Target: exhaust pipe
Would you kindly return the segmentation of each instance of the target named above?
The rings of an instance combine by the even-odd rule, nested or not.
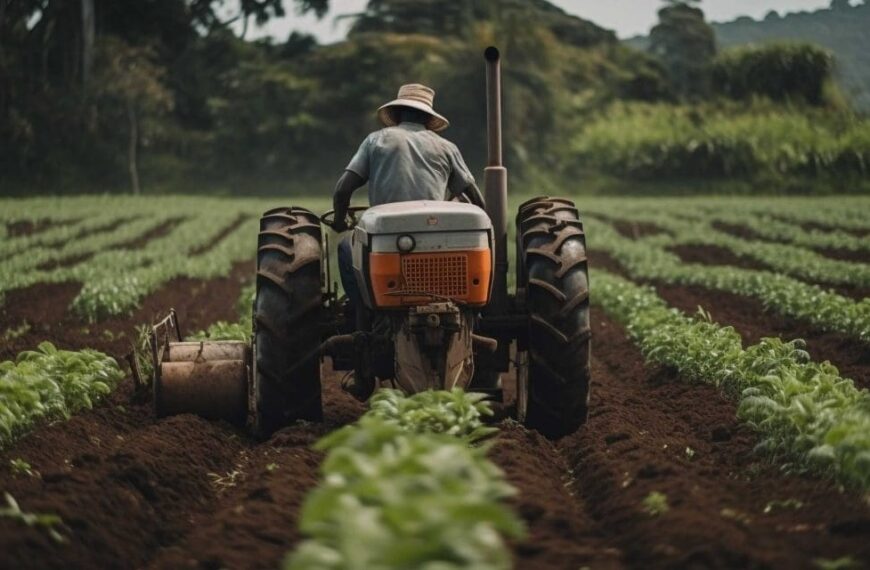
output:
[[[495,245],[495,269],[492,294],[487,313],[495,315],[507,313],[507,273],[508,269],[507,250],[507,170],[503,164],[500,54],[496,47],[489,46],[484,53],[486,64],[486,78],[488,159],[484,174],[486,209],[493,225]]]

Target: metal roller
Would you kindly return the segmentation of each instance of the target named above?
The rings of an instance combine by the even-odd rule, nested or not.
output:
[[[248,367],[245,360],[209,360],[170,362],[162,362],[154,385],[155,408],[157,415],[163,417],[177,414],[190,413],[214,420],[224,420],[242,427],[246,423],[248,411]],[[190,353],[181,351],[185,356]]]
[[[236,341],[197,341],[193,342],[175,342],[169,343],[167,353],[164,360],[169,362],[229,360],[238,360],[249,361],[249,347],[246,342]]]

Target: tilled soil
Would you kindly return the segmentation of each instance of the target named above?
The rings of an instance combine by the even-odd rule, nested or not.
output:
[[[176,308],[184,334],[200,330],[219,320],[234,321],[238,319],[235,304],[244,283],[250,282],[254,274],[254,262],[241,262],[234,266],[229,276],[205,282],[201,280],[182,278],[172,280],[155,293],[146,297],[132,316],[113,318],[93,324],[83,323],[76,316],[69,313],[68,308],[81,289],[81,283],[40,284],[6,293],[6,301],[0,309],[0,332],[25,326],[25,332],[6,339],[0,346],[0,360],[12,359],[21,351],[35,348],[41,341],[50,341],[60,348],[75,350],[91,348],[105,352],[120,360],[130,351],[136,326],[152,323],[166,316],[170,308]]]
[[[830,484],[814,479],[786,475],[752,451],[756,439],[751,431],[736,421],[734,405],[712,386],[686,384],[671,370],[645,366],[640,353],[627,338],[624,329],[594,308],[593,390],[590,418],[584,429],[558,443],[575,475],[574,491],[582,499],[605,542],[619,549],[628,568],[813,568],[813,558],[835,559],[848,554],[864,561],[870,560],[870,545],[865,534],[870,522],[870,512],[861,501]],[[645,511],[643,501],[653,491],[667,496],[668,511],[656,516]],[[773,501],[800,500],[801,508],[778,508]]]
[[[818,479],[788,475],[754,452],[755,434],[735,420],[734,404],[710,386],[684,383],[673,371],[648,366],[621,327],[593,309],[594,344],[592,404],[589,423],[576,434],[553,443],[507,419],[489,454],[520,492],[511,502],[528,524],[528,537],[511,545],[517,569],[638,568],[813,568],[815,558],[870,560],[870,510],[859,497]],[[365,408],[338,389],[338,375],[327,370],[324,380],[325,422],[294,424],[261,443],[233,427],[187,415],[155,420],[147,403],[134,403],[129,379],[105,404],[72,419],[39,428],[0,454],[0,489],[14,496],[25,511],[55,513],[63,517],[65,544],[55,543],[45,531],[0,518],[0,568],[276,568],[298,540],[297,517],[306,492],[317,484],[321,455],[310,447],[320,436],[357,418]],[[27,319],[35,328],[3,348],[3,358],[48,337],[64,348],[96,347],[118,356],[126,352],[132,327],[176,307],[187,330],[201,328],[218,319],[233,319],[241,283],[252,275],[251,264],[239,264],[231,277],[206,283],[179,279],[148,299],[132,318],[86,327],[64,312],[76,290],[67,285],[16,292],[15,303],[7,302],[0,326],[6,329]],[[697,299],[721,322],[732,324],[740,314],[724,312],[721,293],[692,296],[662,292],[671,303],[687,310]],[[670,509],[658,515],[649,514],[642,503],[654,491],[664,494]],[[14,474],[8,463],[17,457],[29,462],[39,475]],[[593,268],[613,266],[606,257],[592,256]],[[770,323],[756,320],[758,335]],[[755,310],[755,319],[769,316]]]
[[[842,249],[821,247],[815,247],[814,250],[824,256],[839,260],[860,263],[870,263],[870,252],[865,250],[861,251],[854,251]],[[748,227],[736,224],[730,224],[722,222],[713,222],[713,227],[724,232],[747,240],[768,241],[772,241],[778,243],[785,243],[780,241],[770,239],[759,235]],[[841,228],[841,230],[863,238],[867,233],[859,230],[852,230]],[[830,231],[830,228],[826,227],[822,231]],[[815,225],[814,229],[822,229]]]
[[[775,314],[765,308],[761,302],[753,298],[722,291],[716,291],[696,286],[686,286],[652,282],[660,296],[672,306],[690,315],[696,314],[700,306],[710,313],[715,322],[731,326],[742,336],[744,347],[756,344],[764,337],[778,336],[785,340],[802,339],[806,342],[806,349],[815,361],[829,361],[837,367],[843,377],[852,379],[859,387],[870,388],[870,345],[841,333],[822,331],[805,322]],[[592,266],[601,268],[624,277],[628,277],[623,267],[610,256],[602,252],[597,252],[589,257]]]

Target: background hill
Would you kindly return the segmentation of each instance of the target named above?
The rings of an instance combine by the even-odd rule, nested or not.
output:
[[[485,152],[484,47],[497,44],[504,55],[506,157],[515,187],[527,193],[630,192],[775,192],[862,191],[870,179],[870,126],[847,106],[831,80],[832,60],[827,52],[812,45],[776,45],[761,49],[716,51],[713,33],[696,2],[667,1],[652,53],[636,50],[617,40],[614,33],[541,0],[370,0],[365,11],[355,16],[346,41],[320,46],[314,37],[294,32],[281,43],[270,39],[250,41],[234,32],[238,20],[262,23],[297,8],[325,15],[329,0],[241,0],[242,13],[227,19],[221,0],[156,0],[123,7],[111,0],[23,0],[0,8],[0,141],[0,194],[107,192],[330,195],[335,180],[362,139],[377,127],[375,108],[394,97],[399,84],[424,82],[437,90],[436,107],[452,121],[444,135],[458,144],[474,172],[481,172]],[[864,37],[856,31],[869,9],[841,4],[810,16],[768,17],[784,29],[823,29],[817,18],[827,18],[826,36],[854,44],[848,69],[862,69]]]
[[[853,6],[846,0],[833,0],[831,8],[810,12],[801,12],[781,14],[771,10],[763,20],[757,21],[749,17],[742,17],[730,22],[712,24],[718,44],[722,48],[787,40],[809,42],[826,48],[834,54],[838,69],[837,74],[844,91],[855,108],[870,113],[870,4],[864,3]],[[624,43],[638,49],[645,50],[649,44],[648,37],[634,37]]]

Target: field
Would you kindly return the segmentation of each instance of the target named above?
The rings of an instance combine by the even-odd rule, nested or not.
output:
[[[593,388],[589,422],[577,433],[553,443],[510,420],[498,421],[486,454],[517,492],[493,494],[525,523],[525,534],[498,527],[515,568],[856,568],[870,565],[870,201],[861,197],[789,198],[606,199],[576,198],[587,233],[593,315]],[[125,361],[139,328],[175,307],[186,333],[242,320],[253,277],[257,216],[281,200],[84,197],[0,200],[0,362],[48,342],[63,350],[95,349],[118,360],[121,372],[99,355],[46,352],[0,368],[0,489],[21,508],[0,505],[0,568],[277,568],[305,537],[298,527],[304,499],[320,482],[325,450],[311,447],[322,437],[358,420],[367,408],[340,391],[338,375],[325,364],[323,424],[298,423],[261,442],[230,426],[187,415],[155,420],[148,400],[136,395]],[[329,199],[293,200],[318,212],[328,207]],[[14,390],[13,380],[31,388],[24,396]]]

